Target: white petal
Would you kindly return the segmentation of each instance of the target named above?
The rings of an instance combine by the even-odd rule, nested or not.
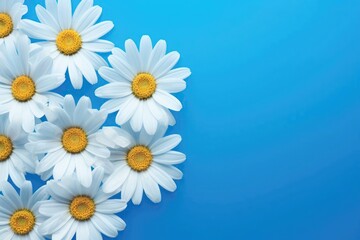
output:
[[[51,216],[55,214],[64,213],[68,212],[68,205],[64,203],[60,203],[55,201],[53,199],[45,202],[44,202],[40,205],[39,212],[45,216]]]
[[[36,10],[36,14],[41,23],[42,23],[49,26],[55,30],[53,31],[59,31],[61,30],[59,25],[57,21],[51,13],[43,7],[39,5],[37,5],[35,9]]]
[[[93,52],[98,52],[100,53],[109,52],[114,48],[114,44],[112,42],[105,40],[97,40],[95,41],[86,43],[85,41],[82,46],[83,48]]]
[[[165,73],[164,78],[174,78],[185,79],[191,75],[191,72],[189,68],[177,68],[175,69],[174,69],[170,71],[166,74]]]
[[[0,185],[1,186],[0,188],[4,196],[8,199],[9,199],[9,203],[10,201],[13,207],[14,206],[16,209],[18,206],[22,206],[21,200],[15,189],[12,187],[10,183],[6,182],[2,182]]]
[[[58,0],[58,18],[60,26],[63,30],[72,28],[71,27],[72,19],[72,7],[71,0]]]
[[[85,187],[89,187],[91,184],[92,180],[91,167],[87,166],[84,159],[81,157],[76,157],[78,158],[73,160],[76,161],[76,171],[77,177],[80,183]]]
[[[167,117],[166,113],[163,109],[163,107],[156,102],[155,101],[153,98],[151,98],[147,100],[146,103],[149,109],[152,114],[158,121],[162,120]]]
[[[138,173],[134,171],[130,171],[130,173],[123,186],[121,190],[121,198],[127,201],[129,201],[133,196],[136,189],[138,178]]]
[[[16,186],[20,187],[24,182],[26,180],[23,172],[20,171],[21,167],[22,166],[17,166],[15,169],[15,166],[11,163],[7,166],[9,166],[9,174],[11,178],[15,184]]]
[[[105,110],[109,113],[112,113],[118,110],[119,110],[119,109],[121,105],[124,101],[126,99],[111,99],[107,101],[101,106],[102,111],[103,110]]]
[[[119,167],[116,169],[114,171],[103,184],[103,191],[106,193],[111,193],[115,191],[122,186],[128,176],[130,172],[130,168],[128,166],[124,165],[121,167]]]
[[[162,58],[155,66],[152,71],[152,73],[156,79],[157,79],[161,77],[165,74],[169,72],[176,64],[178,61],[180,57],[180,54],[177,52],[171,52]]]
[[[100,87],[99,88],[95,90],[95,94],[97,97],[104,98],[121,98],[129,95],[132,94],[131,87],[129,83],[121,82],[113,82],[115,83],[110,83]]]
[[[146,105],[143,110],[143,121],[145,130],[151,135],[155,134],[155,133],[157,129],[158,123],[153,115],[150,111],[148,106]]]
[[[83,42],[90,42],[96,40],[100,38],[106,34],[111,31],[114,26],[114,24],[110,21],[105,21],[100,23],[99,23],[88,28],[81,33]]]
[[[53,74],[49,75],[45,75],[40,78],[36,80],[36,88],[37,92],[44,92],[52,90],[60,86],[65,80],[65,76],[62,74]]]
[[[170,177],[176,180],[178,180],[182,179],[183,175],[183,173],[177,168],[173,166],[167,165],[158,164],[155,162],[153,162],[152,166],[156,167],[162,170],[167,173]]]
[[[150,71],[148,72],[152,72],[152,71],[155,66],[160,60],[160,59],[164,57],[166,52],[166,42],[163,40],[159,40],[161,41],[158,41],[151,53],[150,56],[147,69]]]
[[[125,229],[126,225],[126,223],[119,217],[115,215],[108,215],[108,218],[112,225],[119,231],[121,231]]]
[[[170,109],[175,111],[179,111],[182,109],[182,105],[180,101],[175,97],[168,93],[159,89],[157,89],[157,90],[153,95],[154,100],[163,106]]]
[[[79,20],[93,5],[93,0],[82,0],[76,8],[73,16],[74,22]]]
[[[49,235],[61,229],[71,218],[70,214],[67,212],[63,213],[57,214],[46,220],[40,227],[40,232],[45,235]]]
[[[143,118],[144,106],[144,102],[142,101],[140,101],[138,107],[135,111],[135,112],[130,121],[131,126],[132,128],[135,132],[139,132],[141,129],[143,125]],[[145,122],[148,119],[144,119]]]
[[[91,63],[95,69],[96,70],[100,70],[98,69],[104,66],[108,66],[107,62],[98,54],[95,53],[87,50],[86,49],[82,49],[81,52]]]
[[[124,200],[114,199],[110,199],[108,200],[103,202],[99,204],[97,204],[96,209],[96,211],[105,214],[112,214],[117,213],[123,211],[126,207],[127,206],[125,201]]]
[[[53,171],[53,175],[55,180],[58,180],[62,178],[65,174],[70,163],[71,159],[70,154],[66,154],[62,160],[62,161],[57,163],[54,168]]]
[[[79,222],[78,225],[76,233],[76,238],[77,240],[86,239],[91,239],[90,233],[88,225],[92,224],[91,223],[85,222]]]
[[[53,71],[61,74],[65,74],[66,71],[68,67],[70,57],[62,54],[59,55],[54,59],[53,66]]]
[[[160,190],[158,185],[153,179],[147,172],[145,172],[141,175],[142,177],[142,184],[146,195],[149,199],[155,203],[159,203],[161,200],[161,195]]]
[[[129,97],[127,101],[122,105],[116,117],[116,123],[120,125],[121,125],[128,121],[133,115],[139,104],[139,100],[134,97]]]
[[[150,146],[150,148],[152,152],[153,155],[157,155],[162,154],[169,151],[177,146],[181,141],[181,136],[176,134],[173,134],[159,139]]]
[[[103,240],[103,239],[100,233],[93,224],[89,224],[89,229],[91,237],[92,240]]]
[[[146,35],[142,37],[140,43],[140,51],[139,51],[141,62],[141,69],[144,69],[145,71],[149,71],[148,66],[148,64],[151,52],[152,52],[152,44],[151,40],[149,36]]]
[[[57,33],[49,27],[47,25],[35,22],[34,21],[25,19],[26,20],[22,20],[20,26],[19,26],[28,36],[32,38],[45,40],[54,41],[56,40]]]
[[[32,186],[31,182],[29,181],[25,181],[23,185],[21,186],[20,191],[20,196],[23,206],[27,207],[28,205],[28,203],[33,193]]]
[[[75,235],[78,225],[79,222],[74,220],[73,218],[70,218],[70,220],[67,220],[63,226],[52,235],[52,240],[69,240],[73,239],[74,234]]]
[[[158,163],[163,164],[170,165],[179,164],[185,161],[186,160],[186,156],[183,153],[175,151],[170,151],[163,154],[158,155],[154,156],[154,158],[153,160]]]
[[[118,233],[117,229],[113,226],[109,220],[105,215],[98,213],[99,214],[95,214],[91,219],[91,221],[93,224],[100,232],[109,237],[115,237],[119,234]]]
[[[51,16],[52,14],[57,21],[58,17],[57,19],[58,14],[57,9],[57,4],[56,0],[45,0],[46,9],[50,12]]]
[[[74,56],[74,60],[76,65],[80,70],[84,76],[87,81],[91,84],[95,84],[98,81],[96,73],[94,68],[90,61],[83,55],[79,54],[77,54]]]
[[[177,93],[183,91],[186,87],[186,83],[184,80],[175,78],[162,78],[158,80],[157,81],[157,87],[160,89],[169,93]]]
[[[126,60],[115,55],[112,55],[108,58],[110,63],[117,72],[119,74],[123,77],[122,78],[126,79],[131,82],[137,73],[135,69],[130,65],[129,64]]]
[[[140,72],[141,70],[141,63],[139,53],[137,48],[136,45],[133,40],[130,39],[125,42],[126,56],[127,59],[129,64],[130,64],[135,71],[136,72]]]
[[[142,182],[141,178],[143,177],[139,176],[137,180],[137,183],[135,191],[132,198],[132,201],[134,205],[139,205],[141,203],[143,194],[143,189]]]
[[[82,15],[75,16],[75,12],[74,15],[73,28],[80,32],[82,32],[87,28],[91,26],[98,20],[101,15],[102,11],[102,8],[98,6],[95,6],[88,9],[86,10],[88,11],[84,11]]]
[[[149,173],[155,181],[165,189],[168,191],[173,192],[175,191],[177,187],[175,183],[171,177],[163,171],[153,166],[151,166],[151,167],[148,172],[150,172]]]
[[[106,67],[101,67],[99,70],[99,72],[100,76],[106,80],[106,81],[111,82],[122,82],[129,83],[129,80],[128,80],[120,75],[119,73],[112,68]]]
[[[53,167],[62,160],[66,153],[64,150],[59,150],[55,152],[47,154],[39,163],[36,171],[39,173],[45,172]]]
[[[87,151],[96,156],[101,158],[105,158],[105,159],[109,157],[110,155],[110,151],[105,147],[103,147],[99,145],[92,144],[88,144],[86,151]]]
[[[81,72],[77,66],[75,65],[74,61],[75,60],[71,58],[69,61],[68,67],[70,80],[74,89],[81,89],[83,85],[83,76]]]

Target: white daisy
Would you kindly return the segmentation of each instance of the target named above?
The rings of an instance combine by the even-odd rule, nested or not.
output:
[[[20,26],[21,29],[31,37],[40,40],[46,40],[43,42],[39,42],[48,52],[50,56],[54,59],[55,66],[54,70],[58,71],[63,74],[68,70],[71,82],[74,88],[81,89],[83,82],[83,75],[89,83],[94,84],[98,81],[95,70],[99,69],[99,67],[107,65],[105,61],[96,52],[109,52],[115,46],[111,42],[99,39],[110,31],[114,26],[111,21],[106,21],[95,24],[102,12],[102,8],[98,6],[93,6],[93,0],[82,0],[77,7],[73,15],[72,12],[72,5],[71,0],[45,0],[46,8],[39,5],[36,6],[36,13],[40,23],[29,20],[24,20]]]
[[[39,227],[45,219],[39,212],[39,208],[41,201],[49,199],[45,186],[41,187],[34,194],[33,191],[31,182],[27,181],[20,187],[20,196],[9,182],[2,182],[1,189],[4,196],[0,196],[0,239],[9,240],[41,240],[45,239],[39,232]]]
[[[19,37],[24,34],[18,29],[18,24],[22,21],[22,17],[28,12],[28,8],[24,4],[24,0],[1,0],[0,3],[0,46],[13,47],[16,40]]]
[[[123,230],[126,225],[122,219],[114,214],[124,210],[127,206],[125,201],[116,199],[108,199],[113,195],[109,194],[105,194],[100,186],[104,174],[102,168],[96,168],[93,172],[93,183],[87,188],[81,185],[77,180],[75,176],[66,177],[61,181],[49,181],[47,185],[51,199],[41,204],[40,213],[49,218],[40,226],[40,232],[46,235],[51,235],[53,240],[71,240],[76,232],[76,240],[82,240],[88,239],[95,240],[102,240],[101,233],[109,237],[116,237],[119,231]]]
[[[106,180],[103,186],[104,192],[108,193],[121,191],[121,198],[127,201],[131,199],[133,203],[137,205],[141,203],[143,192],[144,191],[148,198],[156,203],[161,202],[161,195],[159,185],[165,189],[172,192],[176,190],[176,185],[173,179],[178,180],[182,178],[182,172],[172,165],[182,163],[186,158],[185,154],[175,151],[171,151],[181,142],[181,137],[175,134],[164,137],[163,136],[167,128],[160,125],[155,135],[148,135],[143,129],[138,134],[115,127],[104,127],[101,134],[98,135],[98,139],[104,142],[112,149],[110,159],[114,164],[114,171]],[[127,138],[131,143],[125,148],[119,145],[119,141],[123,145],[121,138]],[[131,129],[131,128],[125,125],[126,129]]]
[[[96,139],[96,135],[98,130],[106,120],[108,114],[104,111],[100,111],[91,108],[91,100],[87,97],[81,97],[76,106],[72,95],[66,95],[64,102],[64,108],[56,107],[51,107],[46,114],[47,121],[37,125],[34,133],[29,134],[29,142],[25,147],[36,154],[47,154],[40,161],[37,167],[37,174],[47,173],[51,169],[55,180],[61,179],[65,176],[72,175],[75,170],[79,181],[85,186],[90,186],[92,179],[91,170],[95,165],[97,161],[106,161],[110,154],[109,150]]]
[[[0,115],[0,175],[0,181],[7,181],[9,176],[16,186],[20,186],[24,183],[25,179],[25,172],[29,172],[33,173],[35,169],[36,165],[38,161],[37,157],[35,156],[25,149],[24,145],[27,141],[28,134],[23,131],[21,127],[14,122],[10,122],[9,119],[8,114],[3,114],[5,115]]]
[[[10,121],[20,125],[27,132],[33,132],[36,118],[40,118],[44,116],[44,111],[50,101],[62,101],[63,99],[60,95],[48,92],[60,86],[64,82],[65,78],[64,74],[52,73],[51,67],[53,63],[51,58],[47,57],[41,58],[37,51],[32,52],[30,42],[27,37],[23,36],[15,42],[15,48],[3,48],[0,54],[0,61],[5,64],[0,64],[0,114],[9,113]]]
[[[113,55],[108,58],[113,68],[105,67],[100,68],[99,74],[110,83],[95,90],[95,95],[102,98],[110,98],[101,108],[111,112],[119,111],[116,117],[116,123],[121,125],[129,121],[134,131],[139,132],[142,127],[150,134],[154,134],[160,121],[165,121],[166,124],[174,125],[175,121],[169,110],[178,111],[183,107],[179,100],[169,93],[180,92],[186,88],[186,83],[183,79],[187,78],[191,74],[189,68],[179,68],[171,70],[178,61],[180,56],[178,52],[171,52],[166,55],[166,42],[162,39],[152,49],[152,43],[149,36],[142,36],[139,51],[132,40],[127,40],[125,44],[126,53],[118,48],[112,51]]]

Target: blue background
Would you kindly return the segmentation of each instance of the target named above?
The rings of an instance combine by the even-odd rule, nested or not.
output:
[[[162,192],[164,201],[156,205],[145,199],[141,206],[135,207],[130,204],[126,211],[120,214],[127,224],[126,230],[120,233],[118,239],[153,239],[162,240],[193,239],[320,240],[345,240],[360,239],[360,46],[360,2],[355,0],[209,0],[205,1],[183,0],[131,0],[123,1],[95,0],[103,9],[102,20],[112,20],[116,26],[107,38],[123,49],[124,40],[131,38],[138,43],[142,34],[149,34],[153,40],[166,39],[170,50],[177,50],[183,55],[178,66],[189,66],[194,74],[188,79],[188,89],[178,96],[184,104],[183,110],[175,115],[179,123],[168,131],[183,135],[183,143],[177,148],[186,153],[188,158],[180,167],[184,172],[184,179],[178,182],[178,190],[174,193]],[[94,97],[93,92],[103,81],[95,86],[85,85],[81,91],[72,90],[68,82],[58,92],[75,94],[78,98],[82,95],[92,96],[95,107],[100,107],[104,101]],[[44,4],[43,0],[25,0],[29,7],[27,18],[35,19],[34,8],[36,4]],[[110,115],[107,125],[114,124],[114,115]],[[30,176],[37,186],[41,183],[36,176]]]

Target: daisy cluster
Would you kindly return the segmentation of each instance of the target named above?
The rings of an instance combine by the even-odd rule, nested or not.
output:
[[[23,0],[0,0],[0,90],[0,216],[0,239],[25,239],[36,240],[48,238],[61,240],[72,239],[76,234],[76,239],[102,239],[102,234],[112,238],[125,228],[125,223],[117,214],[125,209],[130,200],[136,205],[141,204],[144,193],[154,204],[161,201],[160,186],[170,192],[176,191],[175,181],[182,178],[182,172],[174,166],[186,160],[184,153],[172,150],[181,142],[181,135],[165,135],[168,127],[176,123],[171,111],[180,111],[183,105],[171,94],[183,91],[186,87],[185,79],[191,74],[189,68],[174,68],[180,57],[178,52],[167,53],[166,41],[161,40],[154,45],[149,36],[142,36],[139,47],[131,40],[126,41],[124,50],[115,47],[113,43],[101,38],[114,28],[112,21],[98,22],[103,8],[94,5],[93,0],[81,0],[73,13],[71,0],[45,0],[45,6],[35,6],[38,22],[22,18],[29,11]],[[82,89],[84,79],[91,84],[98,83],[98,74],[108,83],[98,87],[95,92],[96,97],[107,99],[100,109],[94,109],[90,98],[83,95],[77,103],[71,95],[62,96],[53,91],[66,81],[70,81],[74,89]],[[47,183],[34,192],[30,181],[26,181],[26,173],[38,174]],[[104,126],[109,113],[116,113],[116,126]],[[98,54],[111,52],[107,62]]]

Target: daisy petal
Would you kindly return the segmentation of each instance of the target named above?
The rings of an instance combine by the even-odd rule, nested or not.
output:
[[[171,52],[162,58],[154,67],[152,71],[153,74],[155,78],[159,78],[163,76],[163,75],[167,73],[175,66],[178,61],[180,57],[180,54],[177,52]]]
[[[84,44],[86,42],[90,42],[98,39],[106,34],[111,31],[114,26],[114,24],[110,21],[106,21],[99,23],[88,28],[81,33]]]
[[[60,26],[63,30],[69,29],[71,28],[72,18],[72,7],[71,0],[58,0],[58,18]]]
[[[158,89],[157,90],[153,95],[154,100],[163,106],[170,109],[174,111],[179,111],[182,109],[182,105],[180,101],[175,97],[168,93],[162,90]]]
[[[112,42],[105,40],[95,40],[97,41],[87,42],[83,44],[83,48],[93,52],[100,52],[102,53],[111,51],[114,47],[114,45]]]
[[[158,185],[153,179],[147,172],[145,172],[141,175],[142,183],[145,193],[148,198],[155,203],[157,203],[161,202],[161,195],[160,190]]]
[[[150,146],[150,148],[152,152],[153,155],[157,155],[162,154],[169,151],[177,146],[181,141],[182,140],[180,135],[174,134],[159,139]]]

